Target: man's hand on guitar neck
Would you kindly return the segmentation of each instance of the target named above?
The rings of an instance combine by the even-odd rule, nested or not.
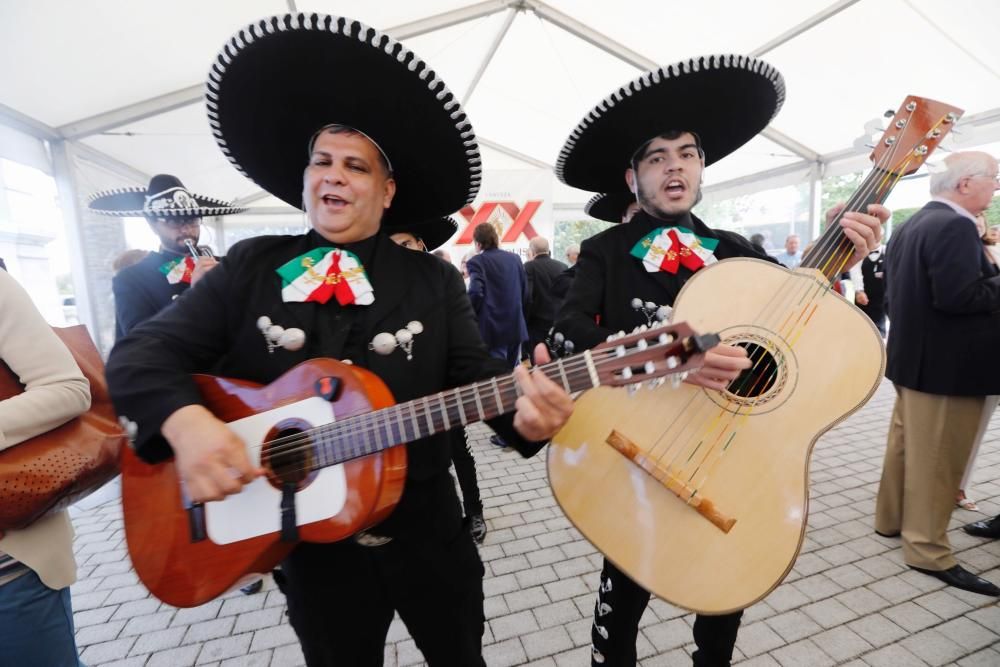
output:
[[[868,214],[855,211],[846,211],[841,217],[839,223],[843,230],[845,235],[854,245],[855,250],[841,270],[846,270],[860,262],[870,253],[878,248],[881,242],[882,234],[882,225],[889,220],[891,213],[886,207],[878,204],[872,204],[867,207]],[[826,212],[826,223],[830,225],[845,208],[845,203],[839,203]]]
[[[202,405],[188,405],[174,412],[163,423],[161,431],[173,449],[178,476],[184,485],[189,499],[195,502],[218,500],[240,491],[244,485],[265,473],[262,469],[254,466],[247,456],[245,444],[220,420]]]
[[[570,418],[574,407],[572,399],[563,388],[551,380],[540,369],[530,371],[520,364],[514,371],[514,376],[522,394],[516,401],[516,411],[514,417],[514,429],[528,441],[537,442],[548,440],[558,432]],[[538,364],[548,363],[551,359],[544,344],[540,343],[535,348],[535,358]]]
[[[730,382],[738,377],[742,371],[750,367],[751,363],[743,347],[724,344],[720,344],[705,352],[703,365],[697,370],[688,375],[685,382],[710,389],[721,390],[726,388]]]

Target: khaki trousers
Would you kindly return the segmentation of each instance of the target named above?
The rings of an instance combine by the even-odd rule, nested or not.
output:
[[[957,493],[983,413],[985,397],[953,396],[930,394],[896,386],[897,397],[893,411],[876,507],[875,530],[885,534],[901,534],[904,560],[908,565],[931,570],[944,570],[956,565],[947,536],[947,530]]]

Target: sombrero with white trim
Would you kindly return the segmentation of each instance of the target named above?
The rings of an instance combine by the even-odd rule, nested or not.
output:
[[[220,148],[238,170],[273,195],[298,208],[302,208],[303,170],[307,165],[310,140],[317,131],[332,123],[358,129],[375,143],[389,159],[397,185],[396,194],[382,221],[387,228],[395,222],[432,219],[456,211],[474,199],[481,181],[480,154],[474,132],[459,103],[440,78],[418,56],[394,39],[353,19],[312,13],[300,13],[268,17],[244,27],[223,47],[211,67],[205,95],[211,129]]]
[[[694,58],[648,72],[616,90],[586,114],[567,139],[556,162],[555,172],[560,181],[573,187],[593,192],[616,192],[623,188],[624,174],[635,151],[645,142],[658,135],[672,130],[689,131],[699,134],[707,165],[717,161],[736,150],[764,129],[781,108],[785,94],[784,78],[774,67],[759,59],[740,55],[714,55]]]
[[[118,217],[179,218],[207,217],[231,215],[244,212],[246,208],[233,206],[230,202],[189,192],[177,176],[160,174],[152,177],[146,188],[134,187],[112,189],[95,193],[88,198],[88,208],[95,213]]]
[[[636,202],[636,195],[629,191],[624,191],[598,194],[591,198],[584,206],[584,212],[588,215],[597,219],[614,223],[620,223],[624,212],[629,205]]]
[[[401,222],[385,229],[386,233],[391,234],[401,232],[409,233],[423,241],[427,251],[432,251],[447,242],[458,230],[458,223],[450,217],[442,217],[416,223],[407,223]]]

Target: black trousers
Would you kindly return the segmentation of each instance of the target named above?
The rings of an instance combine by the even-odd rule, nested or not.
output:
[[[637,659],[636,643],[639,622],[650,598],[650,593],[634,582],[605,558],[592,629],[592,667],[635,667]],[[693,629],[694,639],[697,647],[692,656],[694,666],[723,667],[730,664],[742,615],[740,611],[731,614],[716,616],[697,615]]]
[[[383,664],[385,640],[394,611],[398,611],[430,667],[458,665],[485,667],[481,649],[484,626],[483,566],[469,532],[463,528],[457,497],[450,475],[444,473],[433,483],[422,483],[420,492],[434,495],[420,504],[436,511],[424,524],[380,546],[363,546],[352,539],[330,544],[301,543],[282,564],[280,585],[287,598],[290,623],[298,636],[308,667],[379,667]],[[370,531],[377,534],[377,526]]]

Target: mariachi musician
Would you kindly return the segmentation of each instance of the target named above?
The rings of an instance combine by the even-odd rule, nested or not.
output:
[[[55,667],[74,667],[78,664],[69,587],[76,580],[76,565],[72,550],[73,530],[66,510],[47,515],[21,530],[0,531],[0,665],[51,665]],[[69,351],[43,319],[28,295],[6,271],[0,272],[0,373],[10,371],[25,388],[23,392],[0,401],[0,453],[55,428],[86,411],[91,406],[89,384]]]
[[[109,385],[118,411],[138,423],[137,452],[149,461],[162,460],[172,454],[191,500],[210,501],[235,493],[263,472],[248,460],[245,444],[207,410],[189,373],[212,369],[218,375],[269,384],[301,361],[319,357],[348,360],[379,375],[399,402],[511,371],[506,365],[487,356],[459,273],[429,253],[410,252],[389,240],[393,224],[445,215],[472,201],[479,186],[480,159],[474,134],[455,97],[415,54],[386,36],[350,19],[299,13],[260,20],[231,41],[212,67],[207,96],[212,131],[234,165],[267,191],[304,210],[312,229],[303,235],[258,237],[238,243],[202,281],[158,316],[142,324],[117,344],[108,363]],[[444,434],[407,443],[408,471],[402,498],[387,520],[350,539],[328,544],[300,543],[282,563],[290,619],[309,665],[381,665],[388,626],[397,610],[430,665],[482,665],[483,566],[468,530],[463,530],[457,494],[448,471],[451,452]],[[536,452],[567,420],[573,405],[565,390],[520,367],[514,373],[522,392],[515,415],[493,419],[489,424],[524,454]],[[266,336],[278,326],[285,335]]]

